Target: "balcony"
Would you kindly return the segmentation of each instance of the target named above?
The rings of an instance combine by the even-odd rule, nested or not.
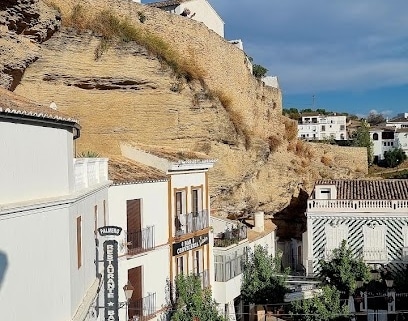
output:
[[[136,232],[130,233],[127,234],[127,255],[134,255],[151,250],[155,248],[155,241],[154,226],[148,226],[148,227]]]
[[[238,244],[241,241],[247,239],[247,228],[244,224],[240,226],[232,227],[232,228],[218,234],[214,239],[214,246],[217,247],[228,247],[234,244]]]
[[[362,252],[363,254],[363,260],[367,262],[373,261],[376,262],[386,262],[387,260],[387,253],[386,249],[377,248],[365,249],[363,248]]]
[[[74,158],[74,180],[75,191],[80,191],[101,183],[108,181],[108,158]]]
[[[180,236],[198,231],[209,227],[209,219],[207,210],[203,210],[195,213],[183,214],[177,215],[175,219],[175,235]]]
[[[408,200],[309,200],[307,203],[307,207],[309,211],[318,212],[336,212],[340,210],[343,212],[354,212],[358,211],[365,212],[385,212],[383,211],[391,212],[406,212],[408,208]]]
[[[156,293],[152,293],[147,296],[143,298],[136,300],[131,300],[128,305],[128,312],[129,320],[136,321],[142,321],[149,320],[155,317],[156,309]]]

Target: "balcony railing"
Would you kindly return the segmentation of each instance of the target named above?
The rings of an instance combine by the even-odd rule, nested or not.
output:
[[[155,239],[154,226],[148,226],[148,227],[136,232],[130,233],[127,234],[127,247],[129,255],[135,255],[139,253],[154,249],[155,245]]]
[[[108,158],[74,158],[74,163],[75,191],[79,191],[108,180]]]
[[[215,268],[215,282],[226,282],[234,278],[242,273],[244,267],[246,254],[242,254],[233,258],[222,255],[216,255],[214,264]]]
[[[227,247],[233,244],[236,244],[243,240],[247,238],[247,227],[243,225],[242,226],[238,226],[227,230],[222,233],[219,233],[214,239],[214,246],[217,247]]]
[[[209,224],[208,210],[203,210],[195,213],[183,214],[177,215],[175,219],[175,231],[176,236],[179,236],[197,231],[207,228]]]
[[[151,319],[155,316],[156,310],[156,293],[152,293],[147,296],[138,300],[131,300],[128,305],[128,312],[129,320],[134,321],[143,321]]]
[[[363,260],[366,261],[387,261],[387,253],[386,249],[383,249],[380,248],[376,249],[364,249],[362,250],[363,256]]]
[[[310,200],[306,203],[309,210],[318,211],[327,211],[331,209],[336,210],[341,210],[344,212],[366,211],[375,212],[391,211],[398,212],[406,212],[408,208],[408,200]]]

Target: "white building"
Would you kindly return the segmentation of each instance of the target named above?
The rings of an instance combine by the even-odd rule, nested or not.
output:
[[[317,182],[307,204],[306,214],[307,218],[307,231],[303,234],[304,257],[304,265],[309,276],[317,272],[319,259],[328,259],[334,249],[338,248],[342,241],[345,240],[355,256],[360,257],[367,263],[372,265],[385,264],[392,270],[400,270],[408,261],[408,180],[323,180]]]
[[[128,279],[137,290],[133,295],[128,310],[129,316],[137,315],[149,318],[159,318],[161,309],[166,310],[166,280],[172,281],[179,273],[196,274],[201,278],[203,288],[213,284],[212,239],[209,222],[210,209],[209,204],[208,171],[215,163],[203,154],[158,147],[135,144],[121,144],[123,157],[112,159],[110,166],[110,176],[115,183],[109,190],[110,210],[109,223],[123,227],[126,232],[122,242],[122,256],[119,265],[121,283],[126,284]]]
[[[262,80],[266,86],[267,86],[279,89],[280,87],[279,83],[278,78],[277,76],[265,76],[267,77],[263,77]]]
[[[220,312],[224,314],[230,320],[241,320],[243,313],[243,309],[240,297],[242,279],[243,265],[246,254],[249,249],[253,250],[256,245],[267,247],[269,253],[275,256],[275,232],[276,226],[269,220],[264,220],[264,212],[256,212],[251,219],[246,219],[240,222],[215,217],[211,217],[211,224],[214,234],[214,246],[213,251],[214,261],[215,281],[213,287],[213,296],[215,300],[219,305]]]
[[[389,126],[394,127],[398,129],[404,128],[408,128],[408,113],[401,113],[396,117],[390,120],[387,119],[386,124],[386,126]]]
[[[388,127],[384,126],[382,127],[376,126],[378,127],[371,127],[369,130],[370,134],[370,138],[373,144],[373,150],[374,164],[384,159],[384,153],[398,147],[398,144],[396,140],[397,135],[396,135],[394,127]],[[404,144],[407,142],[401,142]],[[408,146],[405,147],[408,149]]]
[[[347,139],[346,120],[346,116],[333,115],[303,114],[298,125],[298,137],[302,139],[309,140],[321,140],[328,139],[343,140]]]
[[[185,15],[185,16],[202,23],[210,29],[217,33],[219,35],[224,38],[224,22],[215,10],[209,3],[207,0],[166,0],[147,4],[150,6],[158,8],[168,12],[180,15]]]
[[[1,138],[0,195],[0,307],[2,320],[97,320],[100,311],[95,309],[100,283],[99,270],[94,261],[98,261],[98,252],[95,245],[96,229],[104,224],[106,215],[108,190],[107,167],[107,159],[74,159],[73,154],[73,140],[79,137],[79,126],[76,120],[67,117],[55,110],[32,103],[5,90],[0,89],[0,134]]]
[[[119,284],[124,285],[130,282],[134,288],[133,294],[129,301],[127,312],[124,308],[120,310],[120,319],[126,320],[126,311],[130,319],[136,316],[139,320],[154,319],[160,316],[160,310],[166,307],[167,302],[165,290],[170,274],[169,218],[168,213],[168,179],[166,173],[123,157],[114,157],[109,160],[109,178],[113,181],[113,185],[109,188],[109,225],[123,227],[123,232],[119,240]],[[119,291],[120,301],[125,303],[126,299],[123,291]]]

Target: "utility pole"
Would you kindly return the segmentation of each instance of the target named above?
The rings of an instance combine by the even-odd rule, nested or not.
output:
[[[315,96],[313,93],[312,98],[312,109],[315,110]]]

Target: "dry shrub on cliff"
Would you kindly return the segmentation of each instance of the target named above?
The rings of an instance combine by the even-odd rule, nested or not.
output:
[[[187,59],[182,55],[177,52],[166,42],[162,38],[135,25],[133,21],[120,18],[111,10],[104,10],[97,12],[86,9],[80,5],[75,5],[69,14],[63,17],[63,25],[74,28],[80,31],[86,30],[90,30],[96,35],[101,37],[101,41],[95,51],[95,59],[99,59],[102,55],[110,46],[114,42],[128,42],[133,41],[144,47],[161,61],[165,62],[177,75],[183,76],[188,80],[198,80],[203,81],[205,74],[204,69],[200,68],[193,57]]]
[[[297,122],[293,120],[287,118],[283,118],[283,120],[285,128],[285,137],[288,141],[292,141],[296,138],[298,133]]]
[[[298,140],[296,143],[294,152],[297,156],[304,157],[310,159],[311,159],[314,157],[314,153],[309,145],[308,146],[305,142]]]
[[[322,163],[326,166],[331,166],[333,165],[333,161],[332,158],[331,158],[327,156],[322,156],[321,159],[321,163]]]
[[[272,135],[268,137],[269,147],[271,151],[272,152],[276,151],[282,143],[282,142],[281,138],[275,135]]]

